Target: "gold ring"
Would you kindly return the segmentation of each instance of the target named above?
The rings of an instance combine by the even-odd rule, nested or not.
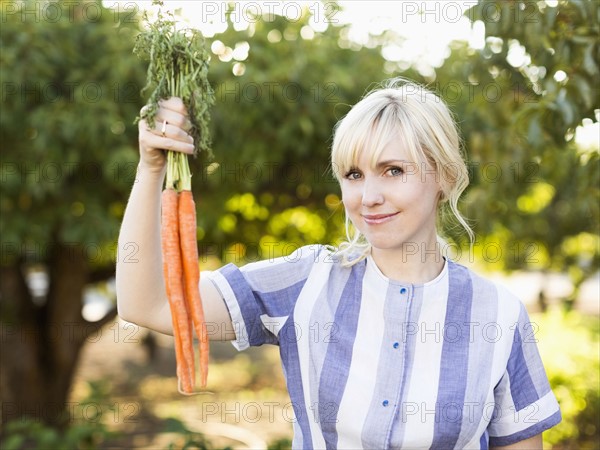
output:
[[[164,120],[161,131],[162,137],[165,137],[166,135],[166,130],[167,122],[168,121]]]

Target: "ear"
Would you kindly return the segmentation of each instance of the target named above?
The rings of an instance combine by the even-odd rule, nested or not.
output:
[[[436,182],[438,190],[438,198],[439,202],[445,202],[448,198],[445,191],[445,188],[449,188],[449,184],[448,183],[443,177],[443,173],[440,173],[441,177],[441,179],[437,179]]]
[[[438,192],[438,205],[443,203],[447,201],[448,199],[446,195],[441,186],[440,185]]]

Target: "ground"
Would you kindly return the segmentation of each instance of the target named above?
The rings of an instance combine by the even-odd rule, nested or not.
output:
[[[115,319],[96,336],[91,338],[84,348],[77,373],[71,398],[72,404],[80,403],[90,394],[89,381],[99,381],[109,398],[81,409],[79,419],[88,420],[95,411],[111,430],[118,431],[122,435],[102,444],[102,448],[134,448],[138,449],[165,448],[178,438],[177,434],[160,432],[172,424],[169,418],[181,420],[188,429],[203,433],[216,448],[230,447],[236,449],[266,449],[268,444],[281,439],[291,439],[293,416],[280,365],[277,348],[272,346],[250,349],[241,353],[237,352],[230,343],[211,343],[211,360],[207,392],[196,396],[185,396],[178,393],[175,372],[175,361],[172,337],[149,332],[143,328]]]

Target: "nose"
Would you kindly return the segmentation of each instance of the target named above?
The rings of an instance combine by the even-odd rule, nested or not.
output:
[[[372,180],[365,180],[363,186],[362,201],[362,205],[366,207],[371,207],[383,203],[384,197],[381,189],[376,180],[370,179]]]

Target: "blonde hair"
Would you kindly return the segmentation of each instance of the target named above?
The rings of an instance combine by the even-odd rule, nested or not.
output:
[[[331,156],[332,171],[341,185],[343,176],[350,168],[356,166],[361,151],[369,150],[371,163],[374,167],[383,150],[390,141],[401,136],[402,142],[416,166],[422,168],[426,165],[433,167],[440,182],[441,194],[438,206],[438,218],[443,219],[445,209],[449,209],[450,214],[465,230],[472,242],[473,231],[458,210],[458,199],[469,183],[468,171],[461,150],[461,143],[456,124],[447,106],[440,97],[419,84],[400,78],[395,78],[382,83],[379,88],[373,90],[351,109],[345,117],[339,121],[335,128]],[[341,244],[337,250],[343,264],[350,266],[363,259],[371,252],[371,246],[361,233],[354,227],[346,214],[346,241]]]

